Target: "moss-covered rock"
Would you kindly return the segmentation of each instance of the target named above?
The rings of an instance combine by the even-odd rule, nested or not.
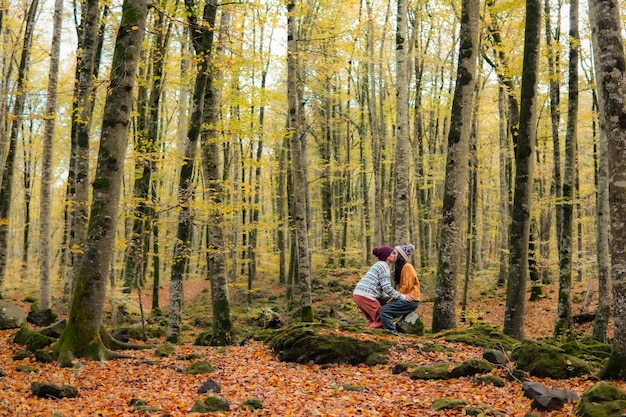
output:
[[[208,413],[224,411],[230,411],[230,405],[227,399],[221,396],[208,396],[203,400],[199,400],[195,403],[190,411],[198,413]]]
[[[416,311],[414,311],[403,317],[396,323],[396,327],[399,332],[409,334],[420,336],[424,335],[424,331],[425,327],[423,322]]]
[[[183,373],[190,374],[203,374],[212,372],[214,369],[212,365],[207,361],[197,361],[192,364],[185,369]]]
[[[492,385],[498,387],[502,387],[506,386],[504,381],[500,376],[492,374],[481,376],[474,378],[474,382],[479,385]]]
[[[613,384],[608,382],[601,382],[592,386],[585,391],[578,404],[576,415],[582,417],[621,417],[626,406],[626,392],[619,389]]]
[[[285,362],[306,363],[312,362],[317,364],[342,363],[353,365],[362,364],[374,365],[386,363],[388,353],[392,343],[388,341],[365,341],[350,337],[331,334],[319,334],[318,330],[322,327],[313,323],[299,323],[276,333],[268,340],[268,345],[277,355],[280,360]]]
[[[556,346],[545,343],[539,343],[527,340],[512,351],[511,358],[516,364],[518,368],[528,372],[530,375],[542,378],[547,377],[558,379],[565,379],[586,374],[590,372],[590,367],[586,362],[573,356],[566,354],[564,350]]]
[[[453,365],[450,363],[441,363],[439,364],[429,365],[416,367],[410,374],[411,379],[437,380],[448,379],[449,377],[449,368]]]
[[[490,372],[492,369],[492,365],[488,362],[484,360],[468,359],[456,365],[449,373],[449,377],[454,378],[465,376],[472,376],[478,374],[482,374]]]
[[[486,349],[483,353],[482,357],[486,360],[492,364],[499,366],[505,366],[507,361],[505,353],[503,351],[495,349]]]
[[[439,411],[448,409],[452,409],[467,405],[467,401],[463,399],[445,398],[440,398],[442,399],[437,399],[432,402],[431,408],[436,411]]]
[[[567,354],[595,364],[599,366],[608,358],[611,353],[611,346],[607,343],[592,340],[586,341],[573,340],[563,344],[561,347]]]
[[[34,382],[31,385],[31,390],[34,395],[41,398],[59,399],[62,398],[74,398],[78,396],[78,390],[76,387],[69,385],[64,385],[60,386],[53,384]]]
[[[174,347],[170,342],[166,342],[156,348],[155,351],[155,356],[160,357],[166,357],[172,355],[175,351]]]
[[[504,349],[505,351],[509,351],[519,344],[519,341],[503,333],[498,329],[489,325],[478,325],[467,329],[450,331],[443,334],[440,337],[449,342],[463,343],[469,345],[482,347],[492,349]]]
[[[255,397],[248,399],[241,403],[241,407],[243,407],[251,411],[257,410],[258,409],[262,409],[263,407],[262,401],[258,398]]]

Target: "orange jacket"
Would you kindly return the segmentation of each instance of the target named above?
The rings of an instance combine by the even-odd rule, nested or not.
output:
[[[406,294],[411,294],[417,302],[421,300],[420,284],[417,275],[416,271],[412,264],[406,263],[403,267],[401,273],[401,277],[400,282],[397,286],[396,290],[401,293]]]

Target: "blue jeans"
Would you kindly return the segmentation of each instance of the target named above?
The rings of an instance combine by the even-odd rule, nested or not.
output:
[[[389,303],[382,305],[379,313],[384,329],[395,332],[396,328],[394,322],[394,318],[403,316],[412,312],[419,306],[419,301],[413,301],[409,302],[404,300],[396,300]]]

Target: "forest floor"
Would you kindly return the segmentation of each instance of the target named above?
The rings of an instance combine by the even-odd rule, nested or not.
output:
[[[133,358],[99,362],[80,359],[73,368],[59,368],[54,364],[37,363],[32,356],[14,361],[13,356],[24,347],[12,343],[16,330],[0,331],[0,370],[6,375],[0,378],[0,416],[130,416],[138,414],[128,402],[135,397],[160,410],[149,414],[156,416],[187,416],[196,401],[204,399],[208,394],[198,394],[198,387],[209,378],[221,385],[220,395],[229,401],[231,411],[214,415],[251,416],[463,416],[463,410],[434,411],[431,406],[434,400],[446,397],[464,399],[471,405],[486,404],[510,417],[520,417],[532,411],[538,416],[574,416],[576,404],[572,402],[556,412],[540,412],[531,410],[531,400],[523,396],[520,383],[506,380],[504,387],[477,385],[471,377],[434,381],[412,380],[405,374],[392,374],[393,365],[402,361],[426,364],[443,361],[457,362],[470,358],[481,358],[483,349],[461,344],[448,343],[429,334],[419,337],[406,335],[394,336],[380,330],[365,330],[354,337],[377,340],[390,339],[395,342],[386,365],[368,366],[297,364],[281,362],[264,343],[252,340],[240,346],[218,347],[193,346],[193,338],[202,330],[196,327],[199,314],[206,314],[209,297],[209,282],[202,280],[185,282],[187,318],[183,343],[176,345],[174,354],[165,358],[155,357],[154,349],[125,352]],[[331,271],[313,281],[315,312],[332,312],[335,317],[355,323],[364,323],[351,298],[351,289],[362,271],[356,269],[348,271]],[[505,300],[504,288],[474,285],[468,295],[467,321],[487,323],[502,328]],[[525,336],[532,340],[551,336],[556,315],[557,284],[544,287],[545,299],[527,304]],[[232,311],[236,326],[247,326],[258,311],[271,301],[284,304],[284,289],[264,289],[254,293],[254,307],[238,307],[237,301],[247,297],[241,290],[235,287],[230,297],[234,300]],[[31,392],[32,382],[75,385],[79,391],[78,399],[38,399]],[[569,389],[580,395],[589,387],[597,382],[591,374],[586,377],[561,380],[532,378],[546,386]],[[191,363],[190,354],[196,354],[216,367],[210,374],[191,375],[179,372]],[[427,284],[419,311],[427,330],[431,327],[432,295]],[[575,282],[572,290],[573,312],[579,312],[587,291],[587,282]],[[261,400],[264,408],[251,412],[241,404],[254,396]],[[435,343],[451,348],[445,353],[426,352],[424,343]],[[5,298],[18,302],[26,295],[15,290]],[[575,328],[580,335],[591,334],[590,324]],[[18,372],[17,365],[31,365],[35,372]],[[167,306],[167,287],[163,287],[160,299],[163,306]],[[626,391],[625,381],[617,381],[616,385]],[[504,369],[492,372],[504,376]],[[149,343],[164,343],[161,338]],[[144,294],[146,306],[150,295]],[[342,330],[335,330],[339,334],[348,334]],[[360,387],[356,391],[345,387]],[[210,323],[210,315],[203,320]]]

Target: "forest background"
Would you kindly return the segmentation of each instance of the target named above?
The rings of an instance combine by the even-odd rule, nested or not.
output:
[[[311,2],[286,5],[273,2],[228,4],[161,1],[148,9],[131,110],[130,115],[128,148],[121,151],[124,159],[114,244],[106,274],[108,307],[114,319],[120,305],[131,306],[133,290],[152,285],[152,309],[159,308],[159,282],[170,279],[182,287],[183,277],[208,277],[224,272],[233,303],[249,304],[258,288],[269,283],[288,287],[288,296],[310,289],[310,278],[325,269],[368,265],[373,245],[415,243],[414,259],[424,286],[436,295],[443,249],[456,255],[454,289],[457,277],[503,284],[509,277],[509,229],[515,184],[515,130],[511,102],[520,102],[527,10],[520,2],[489,2],[469,8],[481,18],[474,28],[479,37],[471,108],[461,109],[468,117],[467,150],[450,163],[451,131],[456,128],[453,107],[466,3],[409,2],[403,20],[392,2]],[[42,307],[67,308],[87,238],[88,208],[96,199],[91,189],[103,186],[96,172],[100,141],[107,129],[106,102],[115,70],[114,40],[124,13],[120,3],[84,2],[71,10],[36,1],[6,3],[2,15],[2,177],[0,255],[3,293],[26,287],[37,289]],[[600,177],[607,160],[600,157],[600,139],[590,24],[585,13],[570,12],[566,31],[567,4],[548,1],[541,6],[543,34],[539,43],[535,135],[530,135],[533,165],[528,270],[535,291],[563,276],[563,259],[567,259],[578,280],[599,278],[608,237],[602,237]],[[459,239],[450,244],[441,224],[448,228],[446,191],[449,169],[456,164],[465,168],[453,190],[460,195],[455,222]],[[207,113],[197,117],[197,87],[202,74],[211,74],[205,94],[215,100]],[[569,258],[563,253],[560,208],[569,207],[573,216]],[[571,61],[582,76],[572,89],[571,78]],[[295,107],[288,94],[291,77],[296,79]],[[62,52],[57,74],[54,70],[54,50]],[[62,18],[63,31],[53,21],[53,11]],[[215,271],[214,258],[223,258],[222,270]],[[177,307],[170,292],[169,315]],[[172,333],[180,319],[170,317]],[[50,90],[56,76],[59,89]],[[312,269],[303,270],[310,257]]]

